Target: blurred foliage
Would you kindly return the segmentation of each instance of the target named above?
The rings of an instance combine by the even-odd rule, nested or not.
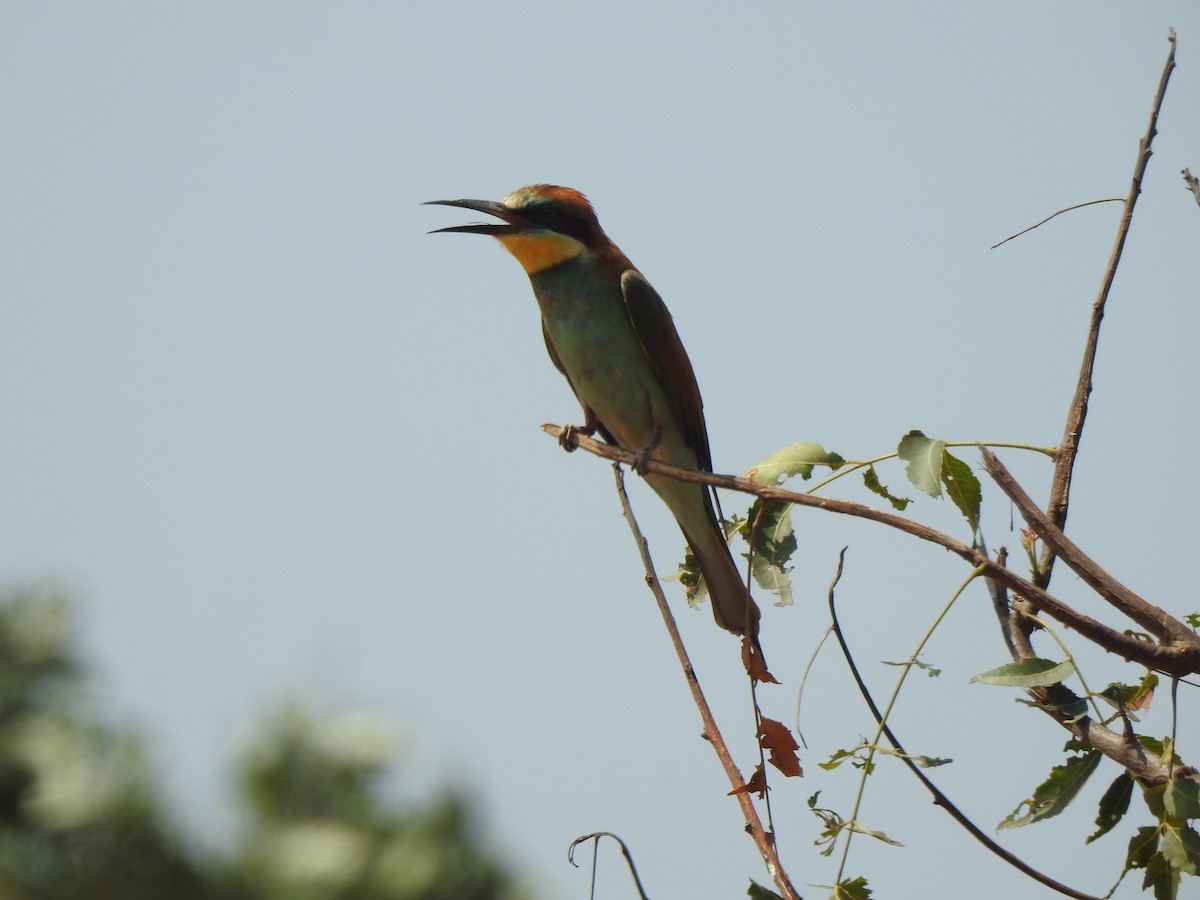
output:
[[[138,735],[103,724],[87,705],[86,676],[73,649],[71,611],[62,597],[41,593],[0,593],[0,900],[164,900],[520,900],[527,895],[501,864],[486,854],[464,799],[449,794],[419,808],[388,801],[384,789],[396,762],[398,736],[385,720],[364,714],[319,716],[295,705],[267,717],[237,771],[244,825],[233,850],[222,856],[196,852],[170,822]]]

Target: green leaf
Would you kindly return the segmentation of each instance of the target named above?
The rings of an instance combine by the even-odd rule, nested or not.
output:
[[[1096,750],[1080,756],[1070,757],[1064,764],[1053,767],[1048,778],[1036,788],[1032,797],[1022,802],[997,828],[1001,829],[1020,827],[1058,815],[1067,807],[1099,764],[1101,756]]]
[[[826,762],[818,763],[818,766],[824,770],[831,771],[837,768],[844,762],[855,757],[858,750],[847,750],[843,748],[835,751]],[[813,802],[817,795],[810,799],[810,808],[813,807]]]
[[[1130,841],[1124,866],[1125,870],[1144,868],[1148,865],[1151,858],[1157,852],[1158,836],[1158,828],[1151,826],[1139,827]]]
[[[837,837],[846,824],[842,818],[836,811],[822,808],[816,805],[820,790],[808,798],[808,806],[815,816],[820,820],[824,827],[814,843],[818,846],[824,845],[821,855],[827,857],[831,855],[836,846]]]
[[[781,896],[751,880],[747,895],[752,900],[784,900]]]
[[[1099,802],[1097,816],[1095,820],[1097,830],[1086,839],[1085,843],[1090,843],[1107,833],[1118,823],[1127,811],[1131,799],[1134,782],[1132,775],[1127,771],[1120,774],[1109,787]]]
[[[839,454],[831,451],[825,451],[821,445],[814,443],[795,443],[778,451],[755,465],[744,476],[759,483],[776,485],[790,477],[798,475],[804,480],[811,478],[814,467],[820,465],[827,466],[834,472],[846,462]]]
[[[845,879],[835,887],[831,896],[835,900],[869,900],[873,892],[867,886],[867,880],[862,877],[851,879]]]
[[[1195,777],[1174,778],[1167,786],[1163,796],[1165,810],[1170,821],[1174,823],[1181,823],[1187,820],[1200,818],[1200,784]]]
[[[836,769],[843,763],[849,761],[854,768],[864,769],[869,776],[874,770],[874,763],[870,761],[868,752],[870,746],[865,740],[852,750],[840,749],[836,750],[825,763],[817,763],[820,768],[829,771]]]
[[[798,547],[790,518],[791,504],[778,501],[763,501],[760,497],[751,507],[746,520],[741,526],[741,534],[751,548],[751,572],[756,583],[778,596],[777,606],[790,606],[794,600],[790,576],[793,567],[789,564]]]
[[[906,462],[906,477],[917,488],[932,497],[940,497],[945,450],[944,441],[930,439],[918,430],[913,430],[903,437],[898,445],[897,454],[900,459]]]
[[[1183,763],[1180,757],[1174,753],[1170,740],[1161,740],[1145,735],[1138,734],[1136,737],[1139,743],[1145,748],[1166,760],[1168,755],[1171,756],[1170,765],[1182,767]]]
[[[678,567],[676,576],[685,589],[685,597],[689,606],[696,609],[707,595],[707,586],[704,582],[698,564],[697,560],[690,547],[686,547],[684,559]]]
[[[878,475],[873,465],[868,465],[863,471],[863,481],[868,490],[887,500],[896,511],[904,511],[911,502],[909,498],[902,498],[892,494],[879,480]]]
[[[982,496],[980,482],[966,463],[945,451],[943,459],[942,483],[947,494],[967,520],[973,533],[978,527]]]
[[[1180,879],[1180,872],[1169,863],[1161,852],[1157,852],[1150,857],[1147,863],[1143,885],[1143,889],[1153,887],[1155,900],[1176,900]]]
[[[970,679],[970,683],[978,683],[1020,687],[1031,687],[1048,686],[1061,682],[1074,673],[1074,665],[1069,661],[1057,663],[1051,660],[1033,657],[1014,663],[1010,663],[976,675]]]
[[[1170,866],[1186,874],[1196,876],[1200,863],[1200,834],[1188,826],[1179,827],[1167,826],[1160,836],[1159,851]]]

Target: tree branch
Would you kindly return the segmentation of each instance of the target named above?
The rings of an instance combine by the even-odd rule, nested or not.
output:
[[[1034,503],[998,458],[985,447],[980,445],[985,470],[1014,504],[1031,528],[1055,556],[1059,558],[1089,586],[1112,606],[1163,641],[1171,641],[1200,650],[1200,637],[1186,625],[1168,614],[1161,608],[1146,601],[1112,577],[1063,534]]]
[[[688,482],[709,485],[761,497],[875,521],[947,549],[974,567],[983,567],[986,575],[1033,602],[1046,613],[1108,651],[1170,675],[1200,674],[1200,649],[1176,645],[1166,646],[1154,645],[1116,630],[1078,612],[1033,583],[998,565],[983,553],[925,525],[867,506],[849,501],[797,493],[743,478],[697,471],[673,466],[651,458],[644,465],[644,470]],[[566,445],[579,447],[595,455],[632,466],[636,454],[575,433]],[[546,423],[541,429],[557,440],[562,430],[561,426]]]
[[[734,790],[745,788],[745,782],[724,740],[703,692],[655,570],[646,539],[641,533],[625,490],[623,474],[619,465],[613,464],[616,486],[624,515],[638,547],[646,575],[645,580],[654,597],[703,723],[703,737],[710,742]],[[801,900],[779,859],[773,835],[765,830],[749,793],[742,790],[735,794],[746,820],[746,829],[758,848],[768,872],[786,900]],[[555,436],[562,430],[556,428]],[[581,440],[591,442],[587,437]]]
[[[1060,893],[1078,900],[1097,900],[1091,895],[1083,893],[1059,882],[1031,866],[1001,846],[971,821],[961,809],[949,799],[912,759],[884,719],[855,663],[837,615],[835,599],[835,588],[840,579],[846,550],[843,548],[839,555],[836,573],[827,593],[827,600],[834,634],[862,696],[882,733],[897,751],[900,760],[932,795],[934,804],[942,808],[972,836],[991,852],[1032,879]]]
[[[1170,30],[1168,55],[1153,104],[1147,129],[1140,142],[1130,189],[1126,198],[1116,238],[1093,309],[1076,390],[1069,411],[1053,474],[1047,509],[1048,519],[1060,531],[1064,528],[1067,516],[1072,475],[1087,412],[1100,330],[1106,304],[1131,224],[1133,212],[1152,151],[1151,144],[1157,132],[1157,120],[1175,61],[1176,37],[1174,31]],[[1039,587],[1047,587],[1052,574],[1054,555],[1047,544],[1035,580]]]

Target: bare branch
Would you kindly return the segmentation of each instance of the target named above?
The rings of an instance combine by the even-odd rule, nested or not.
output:
[[[1147,129],[1140,142],[1130,189],[1126,199],[1113,249],[1094,305],[1079,376],[1056,460],[1047,509],[1048,518],[1060,531],[1064,528],[1067,516],[1071,481],[1090,396],[1100,327],[1107,301],[1130,227],[1135,206],[1149,159],[1152,154],[1151,145],[1157,131],[1157,121],[1171,73],[1175,66],[1176,39],[1173,29],[1169,34],[1170,48],[1151,111]],[[1048,545],[1040,562],[1040,570],[1035,579],[1039,587],[1048,586],[1052,573],[1054,557]]]
[[[682,481],[709,485],[761,497],[875,521],[947,549],[974,567],[982,567],[986,575],[1033,602],[1048,614],[1106,650],[1167,674],[1182,675],[1200,673],[1200,650],[1193,647],[1154,645],[1114,629],[1078,612],[1031,582],[998,565],[983,553],[927,526],[878,509],[849,501],[797,493],[772,485],[766,485],[743,478],[697,471],[673,466],[651,458],[644,465],[645,471],[662,474]],[[568,441],[568,446],[576,446],[603,458],[632,465],[636,454],[575,433]],[[558,425],[546,424],[541,429],[557,440],[563,429]]]
[[[646,575],[646,583],[654,597],[703,723],[703,735],[711,744],[734,790],[745,788],[745,783],[725,742],[705,697],[658,578],[646,541],[638,525],[624,487],[623,474],[619,465],[613,464],[616,486],[623,512],[639,550]],[[779,859],[773,836],[764,829],[757,811],[748,792],[742,791],[735,794],[746,820],[746,830],[751,836],[759,850],[770,876],[786,900],[801,900]],[[589,449],[588,444],[597,443],[590,439],[576,435],[579,446]],[[558,436],[563,430],[555,425],[553,435]],[[634,454],[628,454],[630,464]],[[653,463],[647,470],[654,471]]]
[[[996,456],[980,444],[985,469],[1018,510],[1047,548],[1111,605],[1163,641],[1174,641],[1200,650],[1200,637],[1186,625],[1168,614],[1161,608],[1146,601],[1112,577],[1063,534],[1034,503]]]

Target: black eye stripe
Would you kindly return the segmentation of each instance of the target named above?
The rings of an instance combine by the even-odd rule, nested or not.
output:
[[[569,236],[586,243],[591,231],[590,223],[570,214],[555,206],[538,204],[524,210],[524,214],[530,221],[555,232]]]

